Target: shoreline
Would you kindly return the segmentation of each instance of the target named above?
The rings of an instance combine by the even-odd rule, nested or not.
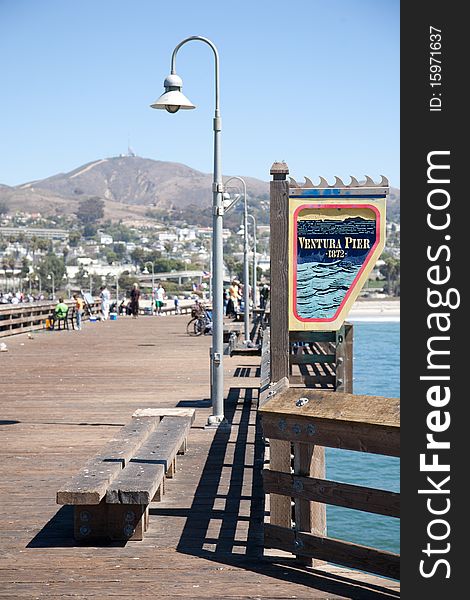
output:
[[[369,300],[363,299],[355,302],[347,318],[348,321],[364,321],[381,322],[385,321],[392,322],[400,322],[400,299],[373,299]]]

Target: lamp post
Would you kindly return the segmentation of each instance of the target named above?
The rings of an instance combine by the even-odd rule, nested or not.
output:
[[[253,308],[258,308],[257,293],[257,247],[256,224],[256,220],[254,216],[248,213],[248,218],[252,219],[253,223],[253,272],[252,277],[253,285],[252,283],[253,295]]]
[[[93,296],[93,284],[92,275],[93,274],[89,273],[89,286],[90,296]]]
[[[219,58],[217,48],[209,39],[199,36],[191,36],[180,42],[173,51],[171,59],[171,73],[164,81],[165,93],[158,98],[150,107],[158,109],[165,109],[172,114],[181,109],[194,109],[195,107],[181,92],[182,80],[176,73],[175,65],[177,52],[186,43],[190,41],[200,41],[210,46],[213,52],[215,61],[215,112],[213,121],[214,141],[214,161],[212,190],[213,194],[213,224],[212,241],[213,255],[212,266],[213,288],[213,324],[211,358],[211,392],[212,414],[207,421],[209,425],[217,426],[226,423],[224,415],[223,362],[223,229],[223,189],[220,142],[222,124],[219,103]]]
[[[117,273],[115,276],[116,295],[116,313],[119,314],[119,276]]]
[[[249,250],[248,237],[248,215],[247,206],[246,183],[243,179],[237,176],[231,176],[225,183],[225,188],[230,181],[235,180],[239,181],[243,184],[244,206],[244,254],[243,277],[244,317],[244,330],[245,344],[250,343],[249,318],[249,271],[248,254]],[[237,197],[234,201],[227,206],[226,210],[229,210],[238,199]]]
[[[68,273],[65,273],[63,279],[67,280],[66,281],[66,287],[68,299],[71,299],[71,287],[70,280],[67,274]]]
[[[55,277],[53,272],[50,272],[50,273],[47,278],[52,280],[52,300],[56,299],[55,298]]]
[[[148,274],[147,265],[150,264],[152,268],[152,281],[151,300],[151,313],[153,316],[154,302],[154,298],[155,280],[154,263],[151,261],[147,261],[146,263],[145,261],[143,273]]]

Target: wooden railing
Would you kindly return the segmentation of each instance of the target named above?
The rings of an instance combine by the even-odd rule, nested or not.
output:
[[[42,329],[45,327],[45,321],[53,312],[56,302],[47,301],[30,303],[10,304],[0,305],[0,338],[26,332]],[[166,306],[162,307],[163,314],[176,314],[176,310],[172,302],[168,301]],[[190,314],[193,304],[190,304],[184,304],[179,306],[179,314]],[[96,298],[91,308],[93,314],[99,314],[101,304],[99,299]],[[64,300],[68,306],[74,306],[74,300]],[[141,308],[139,312],[143,315],[146,314],[145,308]]]
[[[44,301],[46,302],[40,302],[16,304],[10,304],[0,305],[0,337],[10,336],[15,334],[27,332],[44,328],[46,319],[51,315],[57,302]],[[100,302],[96,299],[92,307],[92,312],[95,313],[99,311]],[[74,300],[66,300],[65,303],[70,306],[74,305]]]
[[[264,437],[270,441],[270,468],[263,471],[265,493],[270,494],[270,522],[265,524],[264,546],[268,548],[275,548],[295,554],[301,562],[315,560],[326,561],[392,578],[399,579],[399,555],[385,551],[328,537],[326,531],[324,505],[329,504],[399,518],[399,494],[392,492],[328,480],[324,477],[312,476],[311,466],[316,452],[328,447],[393,456],[398,456],[400,445],[399,400],[375,396],[363,396],[335,391],[290,387],[287,377],[270,387],[269,374],[269,329],[265,333],[261,369],[261,389],[259,415]],[[292,461],[279,460],[277,449],[282,444],[290,446]],[[287,504],[278,501],[283,498],[288,499],[289,513],[280,509]]]

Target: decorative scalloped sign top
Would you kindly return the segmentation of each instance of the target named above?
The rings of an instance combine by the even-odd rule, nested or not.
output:
[[[364,182],[359,182],[354,176],[350,176],[351,181],[349,184],[345,184],[339,177],[335,176],[335,181],[331,186],[324,177],[320,176],[320,183],[316,186],[309,177],[304,176],[305,181],[301,186],[294,178],[290,177],[290,188],[297,188],[319,189],[334,188],[344,188],[348,189],[355,188],[387,188],[389,185],[389,181],[385,176],[381,175],[381,181],[376,184],[370,176],[366,175],[366,178]]]

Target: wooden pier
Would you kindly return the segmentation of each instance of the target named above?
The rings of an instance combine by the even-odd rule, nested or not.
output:
[[[3,338],[9,351],[0,353],[1,456],[0,497],[0,598],[118,598],[247,598],[371,599],[400,597],[398,582],[325,564],[310,568],[300,567],[293,556],[278,550],[263,551],[263,527],[266,511],[262,480],[264,443],[256,423],[259,391],[260,356],[225,356],[226,416],[232,424],[230,431],[203,429],[210,411],[209,368],[210,336],[190,337],[185,332],[188,316],[146,317],[85,324],[83,331],[40,331]],[[168,482],[162,501],[151,504],[149,528],[143,541],[111,543],[100,546],[87,545],[74,541],[72,507],[56,505],[55,498],[58,488],[106,443],[118,428],[128,423],[136,408],[185,407],[196,409],[196,418],[188,438],[188,452],[179,458],[176,477]]]

